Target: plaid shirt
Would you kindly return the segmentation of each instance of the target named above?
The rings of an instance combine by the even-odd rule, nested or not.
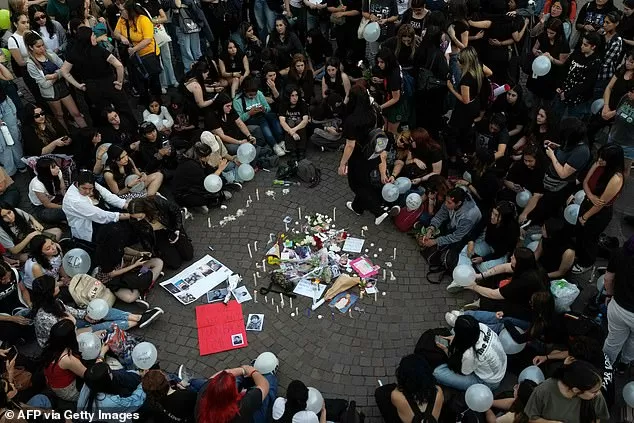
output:
[[[610,40],[606,42],[602,65],[597,78],[598,81],[603,81],[611,79],[621,61],[623,49],[623,42],[621,37],[615,34]]]

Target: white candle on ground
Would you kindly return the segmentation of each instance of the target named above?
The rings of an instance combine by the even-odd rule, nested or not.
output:
[[[252,199],[250,195],[249,194],[248,199],[249,203],[253,202],[252,201]]]
[[[257,278],[256,273],[253,273],[254,285],[255,286],[257,287]]]
[[[300,206],[298,209],[299,220],[300,220],[302,219],[301,208]]]
[[[289,224],[285,223],[285,231],[288,232],[288,225]]]
[[[298,307],[295,307],[295,314],[298,315]]]
[[[393,258],[395,261],[396,257],[396,246],[393,250]]]
[[[264,272],[266,272],[266,259],[263,259],[262,264],[263,273]]]
[[[265,296],[265,303],[269,304],[268,303],[268,298],[269,297]]]
[[[283,294],[281,293],[279,294],[280,298],[280,302],[283,302]]]
[[[259,189],[256,189],[256,198],[258,202],[259,200]]]
[[[274,303],[275,299],[273,297],[271,303],[272,305],[276,304]]]
[[[374,296],[374,300],[376,303],[377,299],[377,293],[375,290]]]
[[[383,279],[385,282],[386,278],[386,269],[383,269]]]
[[[257,290],[252,291],[254,292],[254,301],[255,303],[259,302],[257,300]]]
[[[361,236],[364,237],[364,231],[362,228],[361,232]]]
[[[336,222],[336,207],[333,208],[332,218],[333,222]]]
[[[258,249],[257,246],[258,242],[259,241],[255,241],[254,244],[254,251],[256,251],[257,253]]]
[[[248,251],[250,258],[253,258],[250,244],[248,244],[247,243]]]
[[[276,306],[276,311],[279,315],[279,306]]]
[[[211,228],[211,221],[209,216],[208,219],[208,228]]]
[[[290,301],[290,306],[291,310],[293,308],[293,304],[292,297],[289,297]]]

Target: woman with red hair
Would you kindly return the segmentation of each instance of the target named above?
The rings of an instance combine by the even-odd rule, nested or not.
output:
[[[262,375],[253,366],[244,365],[238,368],[224,370],[213,376],[200,392],[196,413],[196,422],[201,423],[256,423],[265,422],[271,400],[268,390],[277,391],[277,378],[272,374]],[[239,386],[245,389],[248,385],[253,386],[245,391],[240,391]],[[273,400],[277,392],[271,392]]]

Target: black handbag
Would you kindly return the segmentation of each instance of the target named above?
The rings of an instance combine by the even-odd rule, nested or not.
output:
[[[440,79],[435,76],[432,70],[436,61],[438,53],[433,51],[433,58],[430,64],[422,67],[418,69],[416,81],[416,92],[425,92],[440,88],[446,86],[446,80],[444,81]]]
[[[179,26],[184,34],[188,34],[197,33],[201,31],[201,27],[192,17],[187,8],[179,8],[178,20]]]
[[[151,76],[161,74],[162,68],[159,57],[156,53],[156,43],[153,39],[154,45],[154,52],[141,56],[137,53],[130,57],[130,63],[142,79],[149,79]],[[130,40],[130,29],[129,24],[126,20],[126,25],[128,40]]]

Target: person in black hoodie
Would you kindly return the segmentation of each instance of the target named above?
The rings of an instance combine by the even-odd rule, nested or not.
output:
[[[139,125],[139,135],[140,139],[139,150],[140,160],[139,165],[148,172],[162,171],[168,169],[173,169],[177,167],[176,152],[165,135],[158,131],[154,124],[146,121]]]

